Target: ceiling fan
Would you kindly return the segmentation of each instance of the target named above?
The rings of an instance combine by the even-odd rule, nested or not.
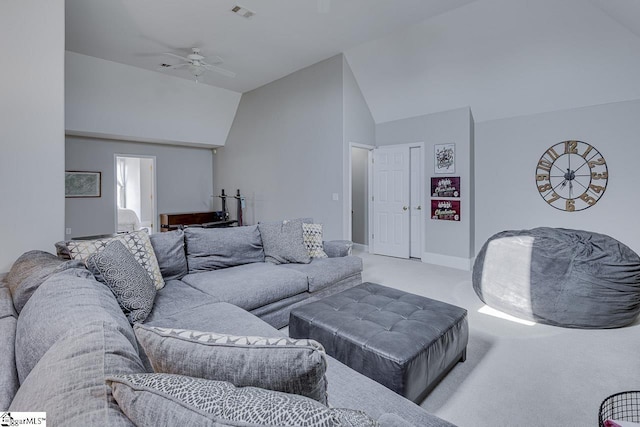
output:
[[[236,76],[236,73],[220,67],[217,64],[222,64],[223,60],[218,56],[213,57],[213,61],[210,63],[204,61],[205,57],[200,54],[200,48],[193,47],[191,55],[183,56],[168,52],[163,54],[186,61],[178,64],[161,64],[161,69],[186,69],[195,77],[196,83],[199,77],[207,71],[213,71],[225,76],[232,78]]]

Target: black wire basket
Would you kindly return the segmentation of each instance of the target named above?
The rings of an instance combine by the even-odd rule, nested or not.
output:
[[[608,397],[601,403],[598,416],[599,426],[604,427],[604,422],[609,419],[623,421],[640,422],[640,391],[627,391],[623,392],[617,393]]]

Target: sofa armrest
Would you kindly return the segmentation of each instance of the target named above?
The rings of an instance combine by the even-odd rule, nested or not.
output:
[[[334,240],[330,241],[323,241],[323,248],[325,252],[329,258],[340,257],[351,255],[352,250],[353,242],[346,240]]]
[[[405,420],[398,415],[393,413],[384,413],[378,420],[381,427],[414,427],[414,425]]]
[[[9,407],[19,387],[19,383],[15,361],[15,345],[17,318],[9,289],[5,283],[0,280],[0,349],[3,349],[0,353],[0,407],[3,411]]]

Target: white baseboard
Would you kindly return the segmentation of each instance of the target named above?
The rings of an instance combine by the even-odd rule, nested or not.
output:
[[[367,245],[360,244],[356,243],[353,243],[353,248],[364,252],[368,252],[369,250],[369,246]]]
[[[471,271],[472,260],[467,258],[456,257],[439,254],[425,252],[421,258],[422,262],[432,264],[453,268],[466,271]]]

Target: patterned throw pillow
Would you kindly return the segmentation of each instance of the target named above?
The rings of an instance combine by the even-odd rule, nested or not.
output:
[[[325,351],[321,344],[313,340],[284,337],[269,338],[252,336],[237,336],[187,330],[135,325],[134,331],[153,368],[154,372],[176,374],[221,381],[228,381],[239,387],[251,386],[305,396],[327,405],[327,383],[325,375],[327,367]]]
[[[129,250],[119,240],[113,240],[103,250],[93,253],[86,261],[86,265],[98,280],[104,283],[111,289],[124,313],[131,324],[143,321],[147,318],[153,307],[156,291],[154,284],[144,268],[140,265]]]
[[[138,426],[214,425],[247,426],[267,425],[271,426],[328,427],[375,427],[380,425],[363,412],[353,410],[329,408],[311,399],[301,396],[252,387],[244,387],[238,388],[227,382],[167,374],[132,374],[107,377],[107,383],[112,389],[112,393],[120,408],[131,421]]]
[[[323,235],[322,224],[314,224],[302,223],[303,231],[303,240],[311,258],[326,258],[328,257],[323,248]]]
[[[111,241],[117,240],[123,243],[134,256],[138,263],[145,268],[154,283],[156,290],[162,289],[165,285],[154,250],[146,230],[140,230],[135,232],[119,234],[114,237],[92,240],[73,240],[56,243],[57,255],[68,259],[78,259],[84,261],[95,252],[103,250]]]

